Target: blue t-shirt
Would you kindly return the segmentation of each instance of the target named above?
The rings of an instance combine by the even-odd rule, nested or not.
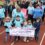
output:
[[[12,25],[12,21],[8,22],[6,22],[5,21],[4,26],[6,26],[9,28],[5,28],[7,29],[4,31],[9,32],[9,29]]]
[[[31,14],[32,16],[34,8],[33,5],[31,8],[30,6],[26,9],[28,10],[28,14]]]
[[[21,18],[19,21],[15,20],[14,23],[16,27],[21,27],[21,25],[23,22],[23,20]]]
[[[33,18],[39,18],[43,16],[43,10],[39,8],[35,8],[33,12]]]
[[[11,27],[12,26],[12,22],[10,21],[11,22],[6,22],[5,21],[4,26]]]
[[[5,18],[5,13],[4,15],[5,10],[6,9],[2,8],[0,10],[0,18]]]
[[[25,30],[27,30],[28,29],[28,25],[24,25],[23,28]]]
[[[33,27],[32,23],[31,25],[28,25],[28,28],[33,28]]]
[[[12,18],[16,19],[15,18],[16,16],[20,16],[20,19],[21,17],[23,21],[24,17],[24,14],[21,12],[17,12],[17,10],[15,8],[12,12]]]

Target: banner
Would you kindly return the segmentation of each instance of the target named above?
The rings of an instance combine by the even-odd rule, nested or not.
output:
[[[34,37],[35,33],[35,29],[26,30],[19,28],[12,28],[14,29],[10,29],[9,34],[11,36],[17,36],[28,37]]]

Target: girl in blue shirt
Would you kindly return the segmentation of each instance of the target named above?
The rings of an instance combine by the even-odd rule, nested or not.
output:
[[[13,22],[16,28],[18,27],[21,28],[21,26],[23,23],[22,17],[21,19],[19,15],[17,16],[16,16],[15,20]],[[15,36],[15,41],[16,41],[20,40],[20,36]]]
[[[5,21],[4,24],[6,35],[6,42],[8,40],[9,28],[13,27],[12,26],[12,19],[11,21],[10,17],[6,17],[4,21]]]

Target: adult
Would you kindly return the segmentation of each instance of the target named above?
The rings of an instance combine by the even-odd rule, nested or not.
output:
[[[40,0],[35,0],[33,4],[34,8],[35,7],[37,6],[35,5],[40,3]]]
[[[34,20],[36,20],[38,18],[42,18],[43,14],[42,8],[41,10],[38,4],[36,4],[36,8],[34,8],[33,15]]]
[[[1,27],[4,23],[3,24],[3,20],[5,17],[5,10],[2,6],[1,4],[0,6],[0,25]]]
[[[34,8],[32,4],[32,3],[31,1],[27,9],[28,11],[28,19],[32,21],[33,23],[33,12]]]
[[[21,11],[21,8],[17,6],[15,7],[17,8],[13,9],[12,14],[12,18],[15,19],[17,15],[18,16],[23,20],[24,20],[24,15]]]
[[[20,1],[22,2],[17,1],[17,4],[22,8],[27,8],[29,5],[29,1],[23,0]]]

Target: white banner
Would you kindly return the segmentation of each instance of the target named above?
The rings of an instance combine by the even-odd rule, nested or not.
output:
[[[35,33],[35,29],[26,30],[19,28],[12,28],[12,30],[11,28],[9,32],[10,36],[17,36],[28,37],[34,37]]]

